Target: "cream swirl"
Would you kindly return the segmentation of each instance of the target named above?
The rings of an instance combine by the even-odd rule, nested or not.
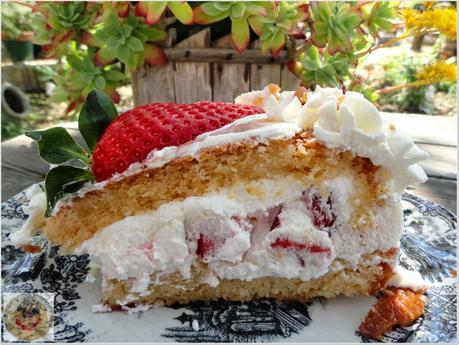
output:
[[[244,94],[236,98],[236,103],[261,105],[272,120],[277,121],[291,122],[304,129],[312,128],[315,136],[329,147],[335,147],[348,149],[355,155],[369,158],[374,164],[385,167],[391,174],[393,182],[393,189],[398,192],[402,192],[408,185],[424,182],[427,178],[422,168],[416,163],[428,157],[427,153],[419,149],[408,135],[400,132],[392,125],[384,121],[375,106],[364,98],[362,94],[355,92],[348,92],[344,94],[339,88],[323,88],[319,87],[313,92],[308,93],[306,101],[303,105],[293,91],[281,92],[279,88],[269,86],[264,89]]]

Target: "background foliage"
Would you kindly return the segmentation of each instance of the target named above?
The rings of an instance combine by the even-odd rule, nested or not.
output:
[[[236,51],[243,52],[255,38],[260,40],[262,50],[270,52],[275,59],[283,50],[288,57],[290,71],[300,78],[304,86],[313,89],[316,85],[341,87],[362,92],[371,100],[376,101],[380,94],[386,96],[391,90],[381,92],[364,84],[357,74],[358,67],[367,56],[375,50],[389,46],[409,37],[437,32],[451,39],[456,38],[456,6],[447,2],[341,1],[337,2],[295,1],[288,2],[260,1],[253,2],[233,1],[195,2],[177,1],[130,2],[37,2],[32,5],[33,18],[29,21],[33,26],[35,43],[41,45],[45,56],[59,59],[61,63],[54,78],[57,87],[52,100],[68,102],[67,112],[78,111],[84,98],[92,88],[103,91],[115,101],[119,101],[118,88],[129,80],[129,73],[147,64],[156,65],[167,63],[167,58],[162,48],[169,38],[168,27],[176,27],[180,39],[184,39],[204,26],[211,25],[231,31],[232,42]],[[429,61],[429,70],[422,75],[423,64],[402,62],[406,73],[400,74],[394,66],[392,81],[398,83],[397,90],[413,89],[405,92],[415,94],[427,88],[427,84],[456,81],[455,62],[437,64],[436,58]],[[394,36],[389,41],[381,42],[381,34]],[[383,89],[389,85],[376,85]],[[432,74],[440,77],[431,79]]]

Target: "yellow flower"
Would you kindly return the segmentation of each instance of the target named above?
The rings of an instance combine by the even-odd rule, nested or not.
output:
[[[449,64],[442,61],[426,66],[416,74],[416,80],[415,85],[429,85],[434,83],[447,82],[455,82],[457,78],[456,64]]]
[[[451,7],[446,8],[436,8],[427,10],[422,12],[412,9],[405,9],[401,11],[402,17],[406,24],[408,30],[417,31],[421,32],[425,29],[433,29],[445,35],[451,39],[455,39],[457,30],[456,27],[456,9]]]

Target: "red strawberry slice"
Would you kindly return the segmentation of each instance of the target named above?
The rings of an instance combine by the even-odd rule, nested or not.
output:
[[[199,256],[204,259],[205,258],[209,256],[213,255],[214,252],[216,248],[215,249],[215,244],[213,240],[208,236],[205,235],[201,233],[199,238],[197,241],[197,249],[196,254]]]
[[[135,108],[120,115],[107,127],[93,153],[92,169],[97,181],[102,181],[111,177],[116,173],[122,173],[133,163],[143,161],[152,150],[159,150],[168,146],[177,146],[192,141],[199,135],[219,128],[245,116],[262,113],[262,109],[254,106],[228,103],[202,101],[191,104],[155,103]]]
[[[271,247],[277,249],[282,249],[302,251],[307,251],[311,253],[331,253],[331,249],[327,247],[322,247],[318,245],[292,241],[286,238],[278,237],[275,241],[271,243]]]
[[[314,193],[307,193],[306,190],[303,194],[304,200],[308,209],[312,214],[312,218],[314,226],[319,229],[329,228],[335,223],[336,216],[333,212],[332,206],[332,202],[331,193],[328,197],[326,202],[324,203],[320,194]]]

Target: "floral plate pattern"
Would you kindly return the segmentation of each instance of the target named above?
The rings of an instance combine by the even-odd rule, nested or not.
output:
[[[54,292],[54,340],[61,342],[155,342],[277,342],[376,342],[376,340],[359,336],[357,329],[371,306],[375,301],[375,297],[338,298],[331,300],[318,298],[306,303],[281,303],[265,300],[242,303],[221,301],[209,303],[196,303],[168,308],[164,307],[131,314],[119,312],[109,313],[92,313],[92,305],[98,304],[100,297],[100,281],[90,282],[88,276],[90,259],[87,255],[59,255],[57,247],[51,247],[47,241],[39,236],[34,238],[34,243],[42,247],[41,253],[26,253],[21,249],[16,249],[8,243],[8,235],[21,227],[27,217],[23,212],[22,205],[28,202],[23,192],[2,204],[2,292]],[[401,240],[400,264],[408,269],[419,271],[425,280],[430,283],[425,315],[409,327],[398,327],[384,337],[384,342],[457,342],[456,245],[456,216],[441,206],[409,193],[403,193],[402,200],[404,211],[405,231]]]

